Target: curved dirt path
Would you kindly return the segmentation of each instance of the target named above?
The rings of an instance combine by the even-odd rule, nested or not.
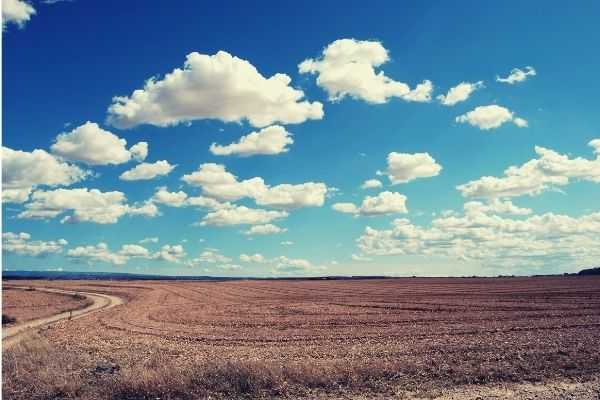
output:
[[[18,343],[28,333],[35,329],[44,327],[69,318],[74,319],[80,318],[94,312],[114,307],[124,303],[123,299],[113,295],[51,288],[42,288],[36,287],[35,290],[47,292],[72,295],[77,294],[82,295],[93,301],[92,304],[82,309],[64,312],[51,316],[32,320],[13,326],[2,328],[2,351]],[[14,286],[15,289],[27,289],[27,287],[22,287]]]

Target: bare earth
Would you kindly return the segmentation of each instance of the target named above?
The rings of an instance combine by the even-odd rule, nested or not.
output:
[[[85,298],[76,298],[71,295],[33,290],[14,289],[9,287],[3,287],[2,296],[2,313],[16,318],[16,324],[61,313],[66,311],[79,309],[87,306],[90,302]]]
[[[102,362],[116,367],[110,374],[87,374],[83,398],[203,398],[210,394],[229,399],[238,395],[253,397],[275,397],[497,399],[600,398],[600,277],[550,277],[546,278],[440,279],[415,278],[376,280],[183,282],[33,281],[26,284],[112,294],[127,300],[126,304],[75,320],[59,322],[40,333],[53,351],[68,352],[78,358],[67,362],[89,372]],[[220,387],[212,381],[232,372],[244,371],[244,384],[229,392],[230,376]],[[24,383],[5,373],[3,393],[19,399],[6,389]],[[113,394],[104,396],[95,392],[110,386]],[[200,383],[211,390],[200,389]]]

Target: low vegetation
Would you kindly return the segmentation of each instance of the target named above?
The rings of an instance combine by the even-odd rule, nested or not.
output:
[[[2,296],[2,303],[3,313],[11,316],[22,322],[45,317],[68,311],[72,311],[87,307],[91,302],[86,297],[79,294],[69,295],[41,291],[29,286],[24,289],[18,289],[8,286],[3,285]]]
[[[6,325],[8,324],[15,323],[16,322],[16,318],[9,315],[3,313],[2,316],[2,325]]]
[[[593,277],[450,279],[412,279],[356,281],[123,282],[60,282],[54,284],[82,291],[102,290],[129,299],[125,305],[79,319],[62,322],[3,353],[3,394],[6,399],[83,399],[88,400],[306,397],[395,396],[406,394],[425,396],[447,393],[457,387],[478,388],[484,385],[590,381],[599,391],[597,378],[600,374],[600,279]]]

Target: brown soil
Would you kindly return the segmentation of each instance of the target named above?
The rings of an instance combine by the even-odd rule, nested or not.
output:
[[[89,301],[84,297],[75,296],[32,290],[11,288],[2,286],[2,313],[17,319],[14,324],[50,316],[67,311],[79,309],[88,305]]]
[[[597,396],[600,367],[600,277],[551,277],[545,278],[341,280],[333,281],[131,282],[68,281],[64,282],[32,282],[28,284],[116,294],[127,299],[127,304],[73,321],[60,322],[41,333],[55,351],[67,350],[77,356],[82,370],[89,371],[100,361],[119,367],[110,377],[113,398],[196,398],[211,395],[230,397],[326,396],[333,397],[398,397],[467,396],[446,398],[535,398],[536,388],[543,387],[558,395],[563,385],[574,393],[581,389]],[[106,378],[95,376],[86,380],[88,396]],[[502,390],[516,390],[515,394],[502,394]]]

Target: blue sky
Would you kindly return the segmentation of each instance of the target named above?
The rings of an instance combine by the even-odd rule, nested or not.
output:
[[[22,2],[14,0],[3,3],[3,269],[52,269],[182,274],[264,276],[363,274],[418,275],[482,275],[548,273],[579,270],[600,260],[600,170],[599,55],[598,2],[589,1],[568,7],[558,2],[456,2],[383,2],[366,7],[363,2],[304,2],[291,8],[281,2],[217,5],[185,0],[172,7],[145,2]],[[377,179],[370,189],[360,188],[365,181]]]

